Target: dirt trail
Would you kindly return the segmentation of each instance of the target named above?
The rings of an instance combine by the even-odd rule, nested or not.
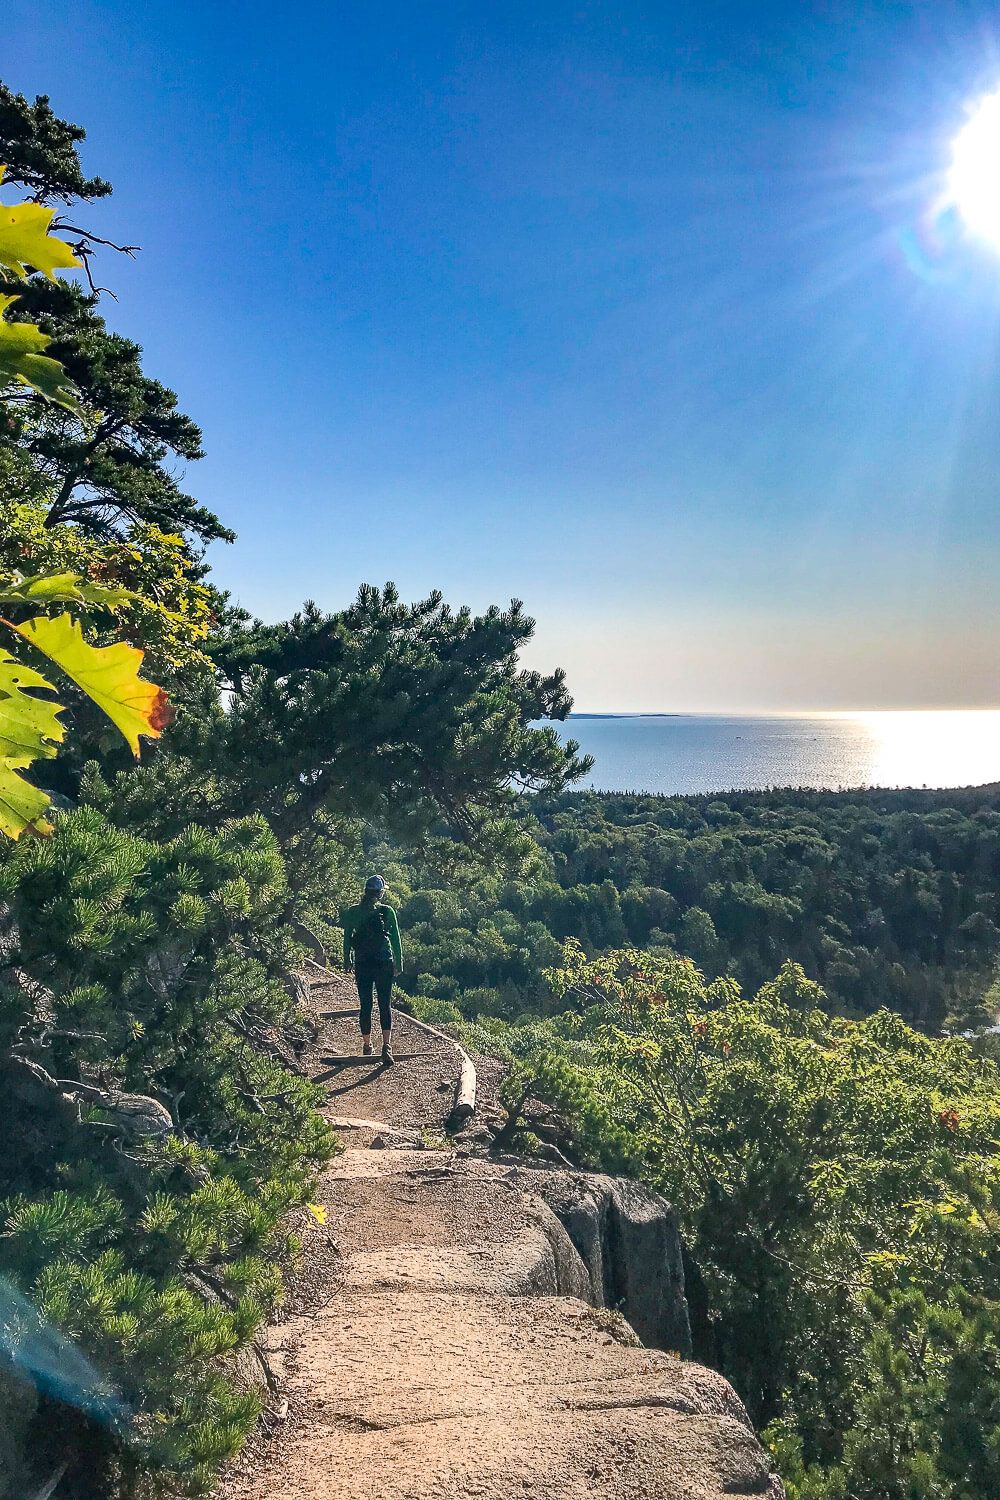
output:
[[[405,1131],[441,1130],[453,1105],[458,1072],[458,1056],[450,1044],[439,1042],[415,1026],[404,1013],[395,1012],[394,1047],[399,1059],[396,1068],[384,1068],[377,1054],[369,1065],[341,1064],[334,1059],[360,1055],[361,1040],[358,1028],[356,994],[348,980],[336,978],[312,983],[313,1000],[323,1020],[316,1077],[325,1083],[329,1091],[325,1112],[329,1118],[367,1118]],[[380,1034],[376,1023],[374,1034],[377,1046]]]
[[[626,1500],[718,1500],[733,1494],[782,1497],[733,1390],[718,1375],[666,1353],[642,1348],[620,1316],[588,1306],[588,1274],[559,1221],[517,1170],[491,1162],[442,1136],[457,1084],[458,1054],[398,1017],[396,1068],[320,1065],[330,1089],[327,1116],[356,1122],[343,1135],[347,1148],[327,1171],[318,1196],[328,1211],[326,1229],[310,1237],[302,1276],[284,1320],[270,1330],[267,1347],[288,1404],[286,1417],[249,1449],[219,1490],[219,1500],[573,1500],[595,1496]],[[357,1032],[346,984],[338,980],[314,990],[320,1011],[337,1012],[325,1021],[320,1057],[357,1052]]]

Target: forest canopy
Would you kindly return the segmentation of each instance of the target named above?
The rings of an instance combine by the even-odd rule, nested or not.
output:
[[[530,873],[507,879],[483,868],[462,887],[461,900],[431,861],[402,858],[396,880],[402,925],[408,930],[406,983],[413,992],[505,1015],[549,1006],[543,974],[566,938],[577,938],[593,954],[628,945],[691,956],[709,978],[732,976],[749,992],[761,986],[790,957],[825,988],[829,1007],[858,1016],[887,1006],[931,1033],[947,1023],[972,1026],[994,1018],[1000,1002],[994,987],[1000,947],[1000,787],[989,786],[948,791],[737,792],[681,797],[567,792],[556,798],[538,797],[522,814],[537,850]]]

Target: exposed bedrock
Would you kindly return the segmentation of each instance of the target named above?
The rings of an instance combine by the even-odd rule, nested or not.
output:
[[[584,1264],[589,1280],[589,1299],[595,1306],[619,1309],[646,1345],[690,1354],[691,1338],[684,1287],[681,1241],[673,1208],[660,1194],[634,1181],[589,1173],[528,1168],[516,1170],[525,1187],[545,1201],[562,1224]]]

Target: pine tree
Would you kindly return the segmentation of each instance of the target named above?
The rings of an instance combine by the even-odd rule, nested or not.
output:
[[[517,655],[535,629],[519,603],[475,617],[468,609],[452,610],[437,593],[414,605],[404,605],[391,585],[382,590],[364,587],[352,607],[327,616],[312,606],[279,627],[237,626],[207,648],[217,664],[226,703],[206,704],[202,715],[189,715],[170,737],[171,765],[153,764],[109,790],[93,779],[86,792],[117,819],[166,819],[165,828],[191,817],[192,787],[198,786],[206,817],[231,816],[250,805],[261,811],[288,852],[321,836],[326,817],[338,825],[359,820],[412,842],[438,834],[502,857],[521,858],[532,845],[516,821],[519,797],[525,791],[556,790],[584,775],[592,762],[540,721],[566,719],[572,704],[562,671],[546,676],[521,669]]]
[[[201,456],[201,435],[195,423],[178,409],[176,394],[143,372],[139,345],[109,331],[98,311],[99,293],[90,271],[95,253],[109,244],[78,224],[69,205],[85,205],[110,194],[112,186],[101,178],[84,176],[77,149],[86,132],[54,114],[45,95],[31,103],[0,83],[0,161],[6,164],[4,185],[25,187],[36,202],[65,204],[52,227],[73,245],[86,270],[89,288],[36,275],[25,282],[9,277],[0,279],[0,293],[18,296],[14,317],[37,324],[53,339],[48,352],[62,363],[79,393],[79,411],[58,410],[33,393],[24,391],[15,414],[7,413],[1,440],[23,447],[47,485],[49,525],[72,521],[99,535],[127,534],[137,522],[184,535],[191,544],[234,537],[230,529],[183,491],[170,466],[176,458],[191,462]],[[111,246],[131,252],[135,247]]]
[[[9,1111],[0,1177],[0,1273],[88,1358],[101,1378],[62,1395],[87,1411],[105,1457],[126,1471],[153,1468],[191,1489],[201,1488],[254,1423],[260,1402],[234,1386],[225,1369],[281,1294],[279,1264],[293,1249],[285,1219],[332,1148],[329,1132],[314,1109],[318,1093],[290,1064],[305,1035],[288,973],[295,956],[282,858],[262,819],[244,819],[212,833],[195,827],[164,845],[115,829],[91,810],[63,817],[50,840],[22,841],[0,869],[0,896],[6,902],[0,974],[0,1076]]]

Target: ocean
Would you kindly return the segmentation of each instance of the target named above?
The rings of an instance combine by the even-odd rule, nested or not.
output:
[[[561,731],[596,758],[593,772],[582,785],[609,791],[638,791],[670,794],[786,786],[832,789],[867,787],[957,787],[1000,781],[1000,710],[929,710],[823,714],[811,716],[639,715],[573,714]]]

